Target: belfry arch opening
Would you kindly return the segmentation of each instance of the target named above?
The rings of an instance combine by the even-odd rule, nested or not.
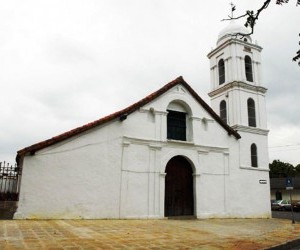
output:
[[[193,216],[194,212],[193,175],[193,169],[190,163],[187,159],[182,156],[175,156],[168,162],[165,171],[166,175],[165,182],[165,217],[180,216]]]

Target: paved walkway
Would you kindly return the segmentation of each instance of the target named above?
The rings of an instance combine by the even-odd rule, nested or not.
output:
[[[0,221],[0,249],[240,249],[264,249],[287,242],[288,241],[300,238],[300,223],[292,224],[290,220],[270,219],[211,219],[209,220],[14,220]]]

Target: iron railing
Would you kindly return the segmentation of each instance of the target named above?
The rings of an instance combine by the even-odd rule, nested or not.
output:
[[[0,201],[16,201],[18,200],[21,171],[20,167],[17,166],[17,164],[13,165],[5,162],[0,162]]]

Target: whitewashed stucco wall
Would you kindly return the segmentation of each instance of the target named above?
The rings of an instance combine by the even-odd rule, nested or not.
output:
[[[118,136],[118,126],[111,124],[109,128],[105,127],[101,128],[59,144],[37,152],[34,156],[26,156],[24,160],[20,194],[19,207],[15,217],[44,218],[88,218],[103,217],[112,218],[117,217],[119,213],[118,209],[119,191],[120,187],[118,184],[120,177],[121,153],[122,155],[120,136]]]
[[[158,218],[164,218],[164,210],[165,167],[171,158],[178,155],[184,156],[191,163],[194,173],[194,193],[195,215],[200,218],[219,217],[268,217],[269,208],[265,205],[261,205],[263,199],[267,199],[268,187],[258,184],[258,180],[266,177],[267,172],[256,170],[241,169],[241,142],[234,137],[229,135],[196,101],[183,86],[176,86],[155,100],[130,115],[122,122],[116,120],[60,143],[37,152],[32,156],[25,156],[24,161],[19,206],[14,218]],[[191,137],[189,141],[185,142],[166,140],[166,111],[169,104],[174,100],[184,104],[190,109]]]

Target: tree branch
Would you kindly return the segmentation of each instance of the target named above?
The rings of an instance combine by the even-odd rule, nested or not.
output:
[[[222,19],[222,21],[234,20],[241,19],[247,17],[246,22],[244,25],[245,27],[249,27],[251,29],[249,33],[237,33],[234,35],[243,37],[251,35],[254,33],[254,28],[259,17],[262,11],[268,8],[269,4],[270,4],[271,0],[266,0],[260,8],[255,12],[252,10],[247,10],[246,13],[237,17],[230,17],[230,15],[228,19]],[[299,61],[298,64],[300,67],[300,50],[296,52],[296,56],[292,58],[296,62]],[[276,0],[276,4],[280,5],[285,4],[289,2],[289,0]],[[296,6],[300,5],[300,0],[297,0],[296,5]],[[300,46],[300,41],[299,44]]]
[[[296,53],[296,55],[293,59],[293,61],[297,62],[299,60],[298,64],[300,67],[300,51],[299,49]],[[299,32],[299,36],[300,38],[300,34]],[[300,42],[299,40],[299,44],[300,46]]]

